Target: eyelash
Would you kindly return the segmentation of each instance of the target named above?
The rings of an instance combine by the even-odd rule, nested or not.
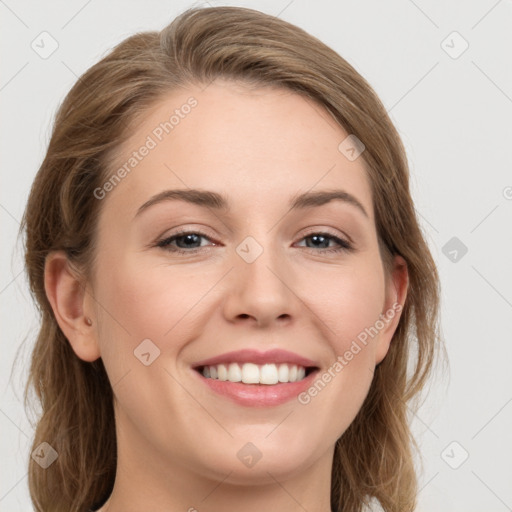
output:
[[[171,246],[170,244],[179,238],[189,235],[198,235],[211,241],[209,236],[199,231],[180,231],[168,237],[157,242],[156,246],[173,253],[182,254],[194,254],[208,247],[198,247],[190,249],[183,249]],[[301,241],[311,237],[320,235],[325,238],[328,238],[338,243],[339,247],[335,248],[328,248],[318,249],[307,247],[306,248],[315,252],[328,253],[353,252],[355,249],[351,243],[328,232],[318,232],[314,231],[305,235],[301,240]]]

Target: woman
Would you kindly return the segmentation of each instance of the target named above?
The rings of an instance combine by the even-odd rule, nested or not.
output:
[[[26,263],[32,291],[41,310],[42,324],[32,358],[29,388],[33,387],[42,404],[29,471],[31,496],[37,511],[258,510],[358,511],[377,502],[386,511],[411,511],[415,508],[417,487],[407,409],[425,384],[438,349],[439,276],[419,227],[409,190],[407,161],[401,141],[381,102],[364,79],[339,55],[299,28],[259,12],[234,6],[187,10],[161,32],[140,33],[124,41],[80,78],[59,109],[48,151],[33,184],[22,226],[26,234]]]

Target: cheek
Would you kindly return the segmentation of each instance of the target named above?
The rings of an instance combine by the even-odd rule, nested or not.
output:
[[[125,256],[116,258],[109,256],[98,262],[99,274],[103,276],[96,289],[101,330],[99,335],[102,357],[120,409],[144,432],[147,428],[146,422],[151,422],[151,429],[163,443],[171,431],[179,431],[182,425],[204,414],[174,378],[176,374],[175,364],[184,345],[195,337],[194,307],[211,286],[208,278],[196,271],[183,271],[163,266],[143,265],[133,257]],[[184,402],[188,408],[178,417],[162,412],[183,410]],[[144,353],[149,353],[148,364],[144,363]]]
[[[308,306],[318,317],[318,324],[330,346],[331,358],[310,388],[299,398],[299,402],[308,408],[320,423],[330,422],[333,434],[336,438],[348,427],[359,410],[367,394],[373,378],[374,366],[374,355],[379,334],[375,327],[381,314],[385,296],[384,275],[379,259],[373,258],[349,268],[315,272],[315,280],[305,279],[302,284],[303,295]]]
[[[101,338],[108,341],[107,352],[112,345],[116,345],[116,353],[125,352],[133,355],[133,350],[145,339],[151,339],[166,354],[175,355],[181,347],[180,340],[184,343],[195,335],[194,328],[195,313],[201,310],[200,302],[218,279],[219,271],[198,271],[197,267],[176,266],[172,267],[161,263],[148,265],[134,257],[124,256],[119,258],[106,257],[97,264],[103,277],[96,290],[101,318],[106,331]]]
[[[364,333],[375,324],[382,312],[385,297],[384,282],[384,276],[380,262],[377,258],[368,257],[349,267],[329,268],[319,268],[308,276],[300,273],[299,284],[301,298],[321,322],[323,332],[338,356],[350,348],[353,340],[364,339]]]

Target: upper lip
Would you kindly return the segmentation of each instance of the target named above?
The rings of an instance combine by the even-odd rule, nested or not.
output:
[[[230,363],[234,362],[241,363],[246,363],[248,362],[258,364],[287,363],[294,364],[305,367],[317,367],[318,365],[312,360],[289,351],[280,349],[275,349],[263,352],[252,349],[241,350],[229,352],[215,356],[211,358],[196,362],[192,366],[196,368],[205,366]]]

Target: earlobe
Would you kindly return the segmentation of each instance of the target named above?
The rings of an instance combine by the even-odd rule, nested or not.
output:
[[[45,263],[45,290],[58,324],[78,357],[84,361],[93,362],[101,356],[95,330],[92,326],[91,314],[86,314],[84,308],[86,303],[85,286],[72,268],[66,255],[63,251],[56,251],[48,254]]]
[[[385,357],[389,349],[394,334],[398,325],[406,300],[409,280],[407,264],[403,257],[396,255],[394,257],[393,268],[386,285],[386,298],[384,308],[381,317],[384,325],[379,334],[378,342],[375,354],[375,365],[379,364]]]

